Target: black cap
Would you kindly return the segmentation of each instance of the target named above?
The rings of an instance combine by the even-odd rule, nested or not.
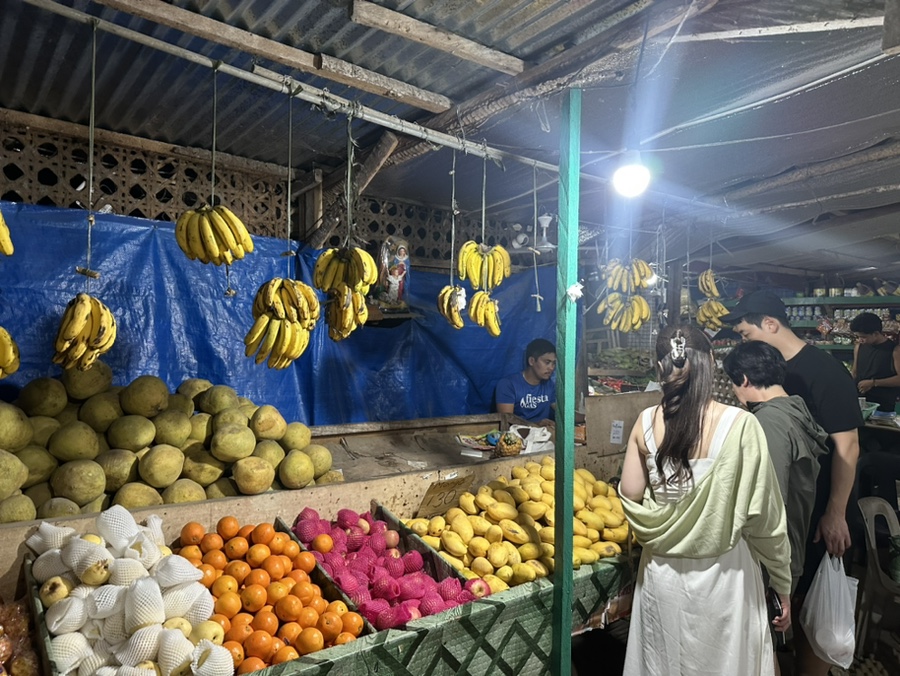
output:
[[[742,297],[734,308],[727,314],[720,318],[723,323],[736,324],[747,314],[757,314],[787,320],[785,306],[781,298],[768,291],[756,291]]]

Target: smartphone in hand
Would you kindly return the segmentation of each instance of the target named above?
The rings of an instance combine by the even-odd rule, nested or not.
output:
[[[768,617],[771,623],[777,618],[781,616],[783,609],[778,593],[769,586],[766,591],[766,599],[768,611]],[[785,637],[783,632],[775,632],[776,640],[776,647],[785,644]]]

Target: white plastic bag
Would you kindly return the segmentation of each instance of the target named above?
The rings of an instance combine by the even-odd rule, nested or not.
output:
[[[552,453],[555,447],[552,438],[552,432],[548,429],[544,427],[519,425],[510,425],[509,430],[522,438],[524,442],[523,454],[536,453],[541,452]]]
[[[841,557],[832,557],[826,553],[819,566],[803,605],[800,617],[800,622],[814,652],[822,660],[846,668],[850,667],[855,649],[855,623],[854,619],[858,580],[845,575],[843,563]]]

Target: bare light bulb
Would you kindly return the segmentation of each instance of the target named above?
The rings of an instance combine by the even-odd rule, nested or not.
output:
[[[612,179],[613,186],[620,195],[629,198],[637,197],[645,191],[649,185],[651,176],[649,170],[641,163],[640,154],[635,151],[630,151],[625,154],[623,163],[614,173]]]

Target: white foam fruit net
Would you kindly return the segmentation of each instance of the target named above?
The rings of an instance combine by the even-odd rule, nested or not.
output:
[[[67,596],[49,607],[45,613],[45,621],[48,631],[54,635],[64,634],[78,631],[89,617],[83,599],[71,596]]]
[[[77,632],[59,634],[51,640],[51,654],[59,674],[65,674],[78,668],[81,662],[91,654],[92,650],[86,637]]]
[[[128,640],[114,647],[115,656],[123,666],[135,666],[141,662],[148,660],[155,660],[158,652],[159,638],[162,628],[161,624],[156,624],[139,629],[132,634]]]
[[[91,654],[84,658],[78,668],[78,676],[93,676],[103,666],[111,665],[113,661],[112,651],[106,641],[102,640],[94,641]]]
[[[32,568],[32,573],[35,579],[38,583],[42,583],[54,576],[62,575],[71,571],[71,568],[63,562],[62,557],[61,550],[57,549],[51,549],[41,554],[34,562]]]
[[[26,545],[34,552],[39,555],[51,549],[61,549],[76,533],[75,529],[67,526],[58,526],[44,521],[39,525],[38,530],[26,539]]]
[[[119,643],[127,638],[128,634],[125,629],[125,623],[124,606],[121,611],[117,612],[103,620],[103,629],[102,634],[104,639],[112,645]]]
[[[175,617],[184,617],[194,604],[198,602],[202,595],[209,596],[208,590],[199,582],[187,582],[169,588],[162,592],[165,619],[169,619]]]
[[[103,619],[123,609],[125,604],[125,599],[128,591],[126,587],[109,584],[95,588],[90,596],[87,600],[87,607],[88,613],[92,618]]]
[[[217,645],[206,639],[202,639],[193,650],[191,666],[194,676],[219,676],[230,673],[234,666],[233,658],[228,650],[222,646]]]
[[[167,676],[191,661],[192,654],[194,647],[193,643],[185,637],[181,631],[176,629],[163,629],[159,636],[159,642],[157,660],[163,676]]]
[[[205,593],[201,593],[193,605],[184,613],[183,617],[194,626],[208,619],[212,616],[215,603],[210,593],[204,588]],[[201,583],[191,583],[195,585]]]
[[[146,577],[134,581],[129,588],[125,600],[125,629],[129,633],[152,624],[162,624],[166,618],[161,590],[155,579]]]
[[[120,505],[115,505],[102,512],[96,517],[96,527],[100,535],[105,538],[110,548],[116,555],[120,555],[136,535],[140,532],[140,528],[129,511]]]
[[[194,581],[199,581],[202,577],[203,573],[189,561],[181,556],[174,555],[164,557],[158,562],[153,570],[156,579],[160,587],[164,590],[177,585]]]
[[[139,560],[133,559],[120,558],[113,560],[110,566],[110,577],[109,582],[114,585],[125,586],[129,586],[138,579],[143,577],[147,577],[149,573],[142,563]]]
[[[148,535],[143,532],[139,532],[132,539],[124,551],[124,557],[140,561],[143,565],[148,570],[162,558],[162,554],[159,547]]]

